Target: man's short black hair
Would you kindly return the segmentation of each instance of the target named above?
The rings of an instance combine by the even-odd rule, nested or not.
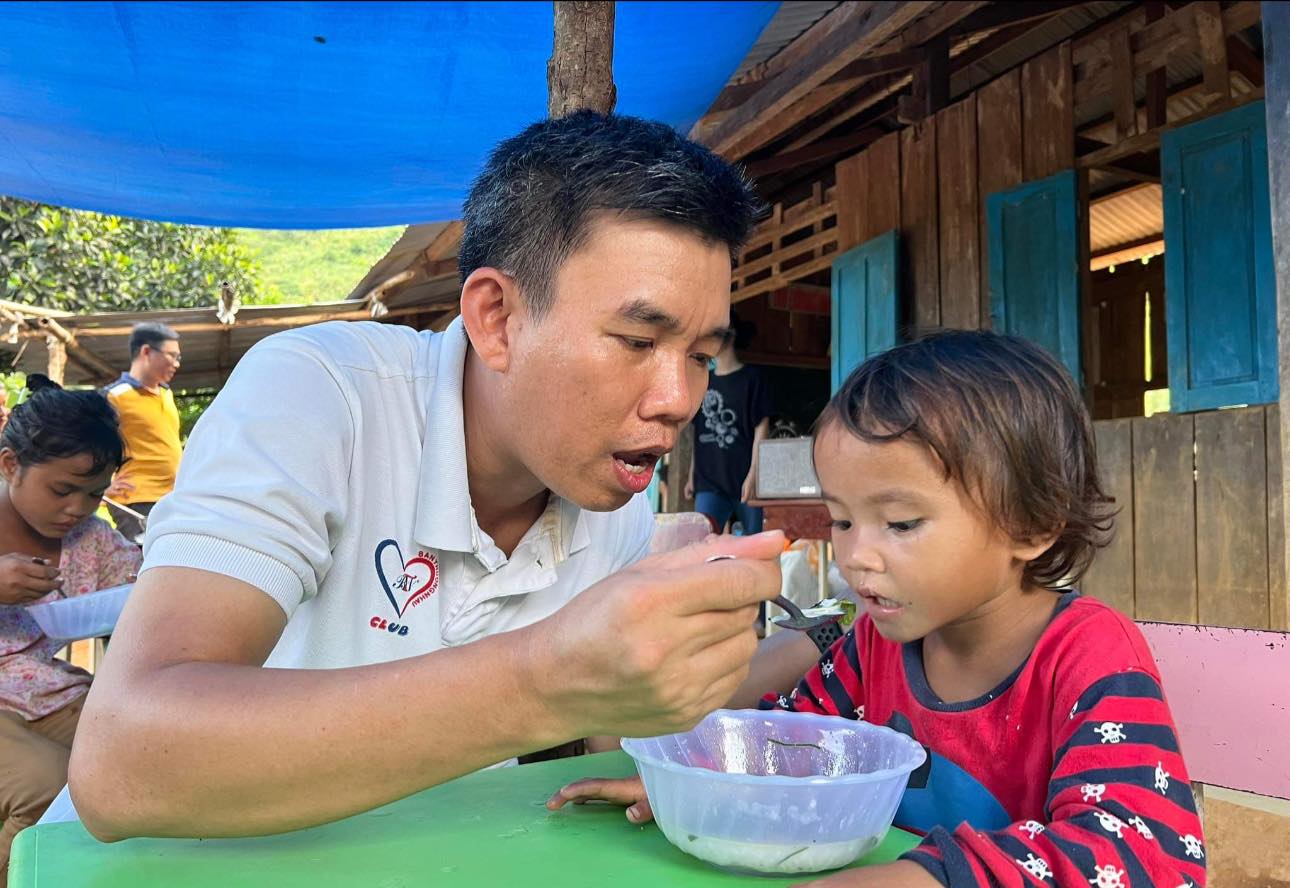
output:
[[[130,353],[132,360],[138,356],[142,347],[146,345],[158,350],[165,341],[178,341],[180,337],[176,330],[167,325],[157,322],[145,322],[134,325],[129,341]]]
[[[734,262],[736,250],[742,245],[763,205],[740,170],[663,123],[585,110],[561,118],[542,120],[497,146],[473,186],[463,208],[465,228],[459,252],[459,268],[462,282],[479,267],[494,267],[516,278],[533,316],[543,316],[552,303],[551,284],[560,265],[587,240],[590,217],[598,211],[617,211],[631,217],[667,221],[693,231],[709,242],[728,245]]]

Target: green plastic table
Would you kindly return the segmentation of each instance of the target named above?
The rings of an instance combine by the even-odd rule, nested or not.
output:
[[[635,772],[630,759],[621,751],[477,773],[333,824],[271,837],[208,840],[136,839],[113,844],[98,844],[79,823],[48,824],[23,830],[14,843],[9,876],[9,888],[144,888],[148,886],[267,886],[284,888],[350,885],[395,888],[415,886],[615,886],[713,886],[747,882],[770,887],[804,880],[742,876],[720,871],[675,849],[656,826],[629,824],[620,808],[603,805],[569,806],[555,813],[545,810],[544,800],[561,785],[583,776],[626,776]],[[893,828],[880,846],[859,864],[891,861],[918,842],[914,836]]]

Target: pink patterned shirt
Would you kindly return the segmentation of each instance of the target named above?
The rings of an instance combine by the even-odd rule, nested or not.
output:
[[[65,644],[46,637],[24,606],[0,606],[0,708],[17,712],[29,721],[41,718],[62,708],[87,692],[90,674],[54,656]],[[71,597],[126,583],[130,575],[137,573],[142,559],[141,551],[100,518],[91,516],[71,530],[63,539],[60,567],[65,597]],[[56,600],[60,593],[53,592],[32,604]]]

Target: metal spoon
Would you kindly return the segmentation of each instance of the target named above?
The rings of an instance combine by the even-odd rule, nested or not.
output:
[[[782,594],[772,599],[774,603],[789,614],[789,619],[775,621],[778,626],[799,631],[808,632],[830,623],[836,624],[838,620],[837,615],[819,615],[811,617],[806,616],[798,606]],[[725,554],[710,556],[704,563],[733,559],[737,556]],[[839,627],[839,638],[841,632]]]

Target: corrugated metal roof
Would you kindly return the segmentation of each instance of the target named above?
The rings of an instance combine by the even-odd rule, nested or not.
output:
[[[372,266],[360,282],[355,285],[348,298],[352,300],[361,299],[376,286],[404,269],[424,250],[431,244],[448,223],[447,222],[409,225],[400,237],[390,248],[385,255]]]
[[[128,347],[129,329],[134,323],[156,321],[180,328],[183,363],[175,382],[177,388],[207,388],[221,385],[223,371],[230,370],[239,358],[257,342],[273,333],[326,318],[362,319],[368,315],[363,302],[345,301],[305,305],[245,306],[238,311],[235,325],[226,328],[218,322],[214,308],[182,309],[141,312],[117,312],[70,316],[57,319],[60,324],[78,338],[78,345],[109,366],[125,371],[131,362]],[[20,340],[18,344],[0,343],[4,363],[24,372],[45,372],[48,364],[48,354],[44,337]],[[86,370],[69,357],[65,372],[65,383],[75,385],[105,382],[101,375]]]
[[[735,81],[758,64],[767,61],[840,4],[834,0],[823,2],[804,0],[797,2],[790,1],[781,4],[779,9],[766,26],[735,72],[731,80]]]
[[[1162,190],[1160,184],[1144,183],[1095,201],[1090,205],[1090,250],[1093,255],[1109,251],[1115,247],[1161,236],[1163,229]]]

